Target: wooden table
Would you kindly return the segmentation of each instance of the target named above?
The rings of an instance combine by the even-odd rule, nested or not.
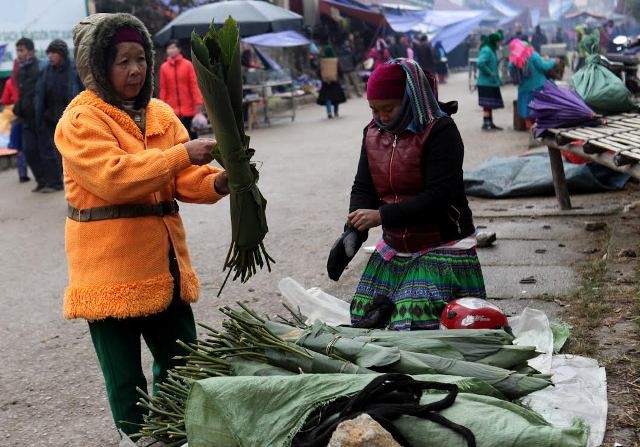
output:
[[[296,112],[295,103],[295,90],[293,86],[293,82],[290,78],[289,80],[273,81],[269,81],[259,84],[247,84],[243,85],[243,90],[250,90],[259,91],[264,101],[264,120],[269,126],[271,122],[271,117],[269,111],[269,97],[277,96],[286,100],[290,100],[291,104],[291,120],[294,121]],[[290,87],[290,96],[270,95],[267,94],[267,90],[274,87]]]
[[[640,180],[640,113],[625,113],[618,115],[605,117],[607,124],[595,127],[585,127],[548,129],[544,142],[548,148],[555,193],[561,209],[571,209],[571,204],[565,176],[563,163],[560,149],[570,152],[612,169],[629,175]]]

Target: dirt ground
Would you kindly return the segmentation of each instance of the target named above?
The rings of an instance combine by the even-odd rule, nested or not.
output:
[[[617,256],[624,247],[639,251],[637,209],[622,213],[623,207],[637,200],[637,188],[621,192],[571,197],[579,209],[566,213],[559,212],[554,197],[502,201],[472,200],[471,204],[477,224],[498,231],[499,240],[495,248],[480,253],[489,294],[511,312],[518,312],[528,304],[573,323],[580,338],[567,348],[598,358],[608,371],[610,405],[609,432],[604,445],[639,446],[639,386],[637,258]],[[3,250],[0,346],[4,361],[0,362],[0,446],[116,446],[119,438],[113,427],[101,375],[90,340],[87,324],[81,320],[66,321],[62,318],[61,303],[67,275],[64,251],[64,223],[67,205],[62,194],[31,194],[32,184],[19,184],[15,171],[0,172],[0,204],[1,242]],[[263,314],[282,313],[277,282],[288,275],[307,287],[317,286],[348,301],[367,257],[360,253],[339,283],[330,282],[325,273],[326,257],[345,220],[349,192],[358,159],[362,129],[370,117],[365,100],[355,98],[343,105],[339,119],[327,120],[323,108],[312,105],[298,110],[295,122],[284,116],[252,131],[252,144],[262,165],[260,187],[267,199],[270,231],[265,242],[269,253],[278,261],[271,273],[261,272],[247,284],[229,283],[220,298],[215,297],[223,278],[221,267],[231,237],[227,199],[213,206],[181,205],[192,260],[202,282],[201,300],[193,306],[196,320],[215,325],[221,322],[218,308],[241,300]],[[511,131],[513,86],[502,89],[507,108],[497,113],[494,121],[506,131],[487,134],[480,132],[481,115],[476,96],[467,91],[465,74],[456,74],[441,89],[441,99],[460,101],[460,112],[454,116],[466,143],[465,169],[472,169],[490,157],[523,154],[527,149],[527,135]],[[597,235],[583,231],[583,222],[596,219],[608,222],[608,229]],[[522,286],[517,280],[533,271],[539,279],[536,285]],[[542,245],[547,252],[543,259],[529,254]],[[150,357],[145,350],[145,361],[150,372]],[[561,243],[567,250],[557,250]]]

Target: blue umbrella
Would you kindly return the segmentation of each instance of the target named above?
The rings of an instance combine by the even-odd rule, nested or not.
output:
[[[601,124],[600,120],[596,118],[596,114],[577,94],[570,90],[561,88],[551,81],[547,80],[542,89],[534,92],[533,95],[534,99],[528,104],[531,118],[535,119],[537,123],[536,130],[536,136],[539,137],[549,128],[582,126],[596,126]]]

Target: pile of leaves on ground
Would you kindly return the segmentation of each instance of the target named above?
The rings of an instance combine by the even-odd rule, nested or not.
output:
[[[142,397],[139,404],[148,410],[138,436],[154,438],[171,446],[180,446],[186,442],[185,409],[191,385],[195,381],[212,377],[231,376],[257,376],[337,373],[346,374],[400,373],[409,374],[444,374],[478,379],[464,392],[473,393],[475,385],[481,387],[484,394],[489,386],[493,394],[507,400],[517,399],[551,384],[549,376],[541,374],[527,366],[527,360],[538,355],[534,347],[512,345],[514,337],[502,330],[442,330],[401,332],[328,326],[320,323],[306,325],[302,317],[292,312],[291,320],[273,321],[263,318],[239,302],[241,309],[237,310],[227,307],[219,309],[227,318],[219,330],[200,324],[206,334],[192,344],[179,343],[190,353],[183,358],[185,364],[170,371],[167,380],[159,385],[156,395],[150,396],[140,390]]]

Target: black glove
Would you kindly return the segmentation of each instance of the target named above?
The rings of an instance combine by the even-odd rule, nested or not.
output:
[[[458,102],[456,101],[452,101],[444,103],[439,101],[438,102],[439,106],[441,110],[450,116],[458,112]]]
[[[354,256],[367,238],[369,232],[361,232],[347,225],[344,232],[336,241],[332,247],[327,262],[327,271],[330,278],[335,281],[338,281],[342,273],[350,261]]]
[[[365,313],[365,314],[357,323],[353,324],[353,327],[358,328],[375,328],[382,329],[389,325],[390,320],[394,310],[395,310],[395,304],[387,297],[380,294],[376,294],[373,301]]]

